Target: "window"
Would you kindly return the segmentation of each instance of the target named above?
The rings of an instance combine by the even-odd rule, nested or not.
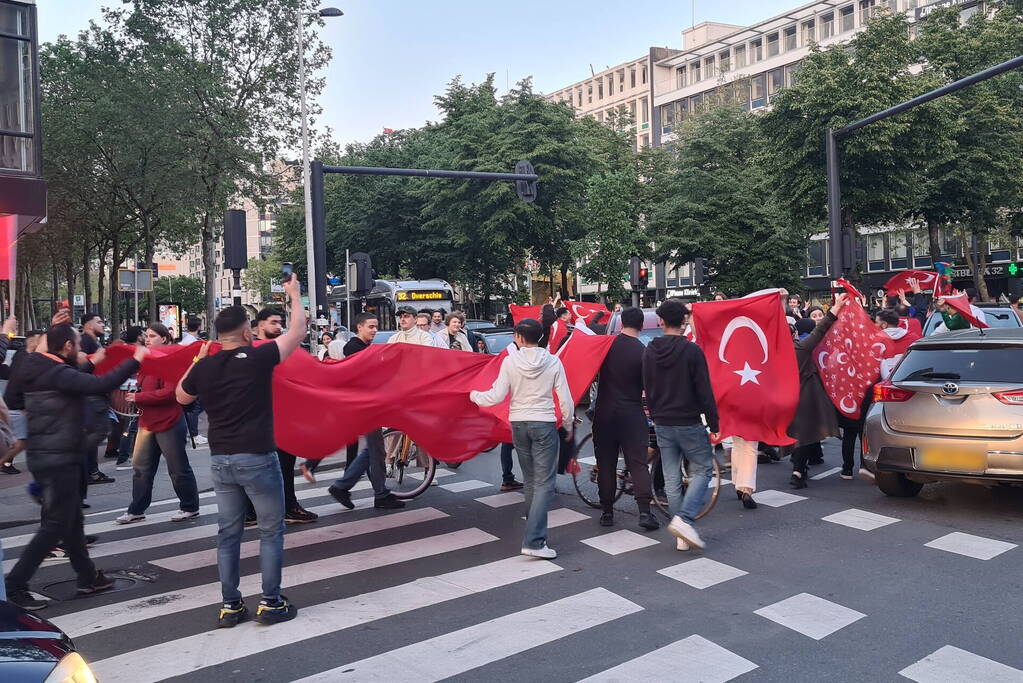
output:
[[[612,97],[614,90],[614,79],[612,74],[607,77],[607,91],[608,97]]]
[[[842,33],[850,31],[854,29],[854,9],[852,5],[850,5],[840,9],[839,13],[840,17],[840,30]]]
[[[872,8],[876,5],[876,0],[860,0],[859,4],[860,10],[860,23],[861,25],[865,24],[872,15]]]
[[[745,67],[747,63],[746,56],[746,50],[745,46],[736,46],[734,49],[734,59],[736,68],[740,68]]]
[[[602,111],[598,111],[595,116],[596,120],[599,122],[603,123],[604,121],[604,112]]]
[[[684,65],[677,68],[676,73],[676,87],[679,88],[685,87],[687,83],[686,79],[687,73],[687,67]]]
[[[940,240],[941,242],[941,254],[956,256],[960,254],[960,244],[956,230],[951,228],[946,228],[941,230]]]
[[[3,66],[4,75],[0,80],[0,169],[32,173],[37,172],[37,149],[33,135],[35,128],[33,50],[31,41],[28,9],[22,6],[0,5],[0,33],[12,35],[0,39],[0,62]]]
[[[912,242],[913,252],[913,268],[922,268],[931,266],[932,262],[929,253],[929,238],[926,231],[918,231],[913,234]]]
[[[767,56],[770,57],[778,55],[780,51],[780,47],[779,34],[776,32],[767,36]]]
[[[768,94],[771,101],[784,87],[784,68],[778,68],[768,72]]]
[[[815,24],[813,20],[802,22],[801,27],[802,41],[803,45],[808,45],[815,42]]]
[[[751,106],[754,109],[766,106],[767,102],[766,85],[766,75],[763,73],[751,78]]]
[[[899,6],[898,0],[887,0],[887,4],[892,13],[899,13]]]
[[[700,62],[697,61],[690,64],[690,84],[698,83],[701,79],[701,69]]]
[[[640,148],[646,148],[650,146],[649,135],[645,134],[640,137]]]
[[[721,73],[724,73],[730,70],[730,54],[728,50],[720,52],[718,56],[718,62]]]
[[[988,241],[988,248],[991,262],[1006,261],[1013,260],[1012,253],[1010,246],[1010,241],[1004,237],[994,236]]]
[[[645,65],[642,67],[641,76],[641,80],[642,84],[646,84],[647,82],[647,68]]]
[[[592,103],[593,101],[593,87],[590,83],[587,87],[587,103]]]
[[[662,135],[671,134],[676,124],[675,115],[675,103],[671,103],[660,106],[660,118]]]
[[[702,93],[689,98],[689,106],[688,111],[692,112],[693,114],[697,114],[701,113],[701,108],[704,103],[704,96]]]
[[[821,41],[834,35],[835,35],[834,16],[833,11],[820,16],[820,35]]]
[[[889,248],[890,266],[892,270],[899,270],[908,268],[908,237],[905,232],[889,233]]]
[[[630,121],[632,125],[635,125],[637,118],[637,105],[635,99],[629,103],[629,109]]]
[[[710,78],[715,76],[715,59],[712,55],[711,57],[705,58],[703,64],[703,73],[705,78]]]
[[[756,63],[762,60],[763,58],[762,39],[758,39],[750,42],[750,63]]]
[[[603,81],[601,80],[602,81],[598,81],[598,100],[602,100],[604,97],[604,90]]]
[[[783,33],[784,39],[784,49],[787,51],[791,51],[797,49],[797,31],[796,26],[791,26],[784,29]]]
[[[641,113],[640,122],[644,124],[649,123],[649,103],[647,98],[645,96],[640,100],[641,104]]]
[[[636,69],[632,68],[630,71],[630,87],[635,89],[636,85]]]
[[[785,76],[785,83],[786,87],[790,87],[796,84],[798,80],[798,73],[801,67],[801,62],[797,62],[784,66]]]
[[[577,92],[578,98],[578,106],[582,107],[583,101],[583,96],[582,91],[580,88]]]
[[[823,276],[827,274],[828,240],[815,240],[810,242],[807,252],[808,261],[807,276]]]
[[[624,92],[625,82],[625,70],[623,69],[618,71],[619,83],[619,92]],[[609,75],[609,84],[612,78]]]
[[[882,234],[868,235],[867,245],[868,271],[881,271],[885,270],[884,238]]]

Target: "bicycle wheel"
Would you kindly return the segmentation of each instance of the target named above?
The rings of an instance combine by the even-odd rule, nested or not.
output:
[[[398,499],[412,499],[428,489],[435,475],[436,461],[421,449],[404,433],[395,429],[389,429],[384,432],[385,465],[386,485]]]
[[[580,498],[591,507],[597,509],[601,508],[599,497],[598,478],[599,468],[594,464],[579,462],[577,457],[577,462],[579,471],[572,474],[574,486]],[[615,503],[622,496],[626,485],[626,473],[623,468],[618,468],[616,474],[616,488],[614,498]],[[592,443],[592,434],[588,434],[579,441],[576,450],[577,455],[582,452],[584,446]]]
[[[713,457],[711,479],[708,486],[709,490],[701,511],[696,515],[696,519],[700,519],[709,513],[716,503],[720,493],[721,481],[721,469],[716,457]],[[651,480],[654,490],[652,497],[655,505],[664,515],[670,517],[668,501],[664,492],[657,489],[656,482],[657,469],[661,464],[659,451],[651,449],[652,453],[649,462],[651,473]],[[683,495],[688,488],[690,480],[687,471],[687,462],[683,459],[681,466],[682,471]]]

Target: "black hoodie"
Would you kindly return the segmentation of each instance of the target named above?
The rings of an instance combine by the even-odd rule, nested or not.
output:
[[[703,352],[697,345],[680,335],[666,335],[654,339],[645,350],[643,360],[643,376],[647,401],[651,417],[656,424],[666,426],[687,426],[701,424],[701,415],[705,416],[710,432],[719,432],[719,423],[716,403],[711,387],[708,369]]]

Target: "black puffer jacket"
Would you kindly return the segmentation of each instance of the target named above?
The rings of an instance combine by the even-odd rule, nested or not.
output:
[[[31,472],[60,467],[81,465],[85,454],[84,432],[85,396],[109,394],[140,368],[138,362],[132,359],[124,362],[104,376],[93,376],[44,354],[34,353],[29,355],[17,370],[24,379],[25,408],[27,415],[27,464]]]

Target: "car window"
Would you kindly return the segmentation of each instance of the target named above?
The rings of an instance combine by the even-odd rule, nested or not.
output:
[[[919,381],[954,381],[1023,384],[1023,363],[1019,362],[1021,351],[1019,346],[997,346],[987,345],[983,347],[965,348],[916,348],[909,351],[896,369],[892,378],[892,382]]]
[[[513,342],[514,334],[512,331],[505,334],[491,334],[485,335],[484,340],[487,346],[489,353],[493,354],[497,354],[504,350],[507,346]]]
[[[657,337],[663,336],[664,332],[662,328],[656,328],[654,329],[645,329],[640,332],[639,337],[640,341],[645,345],[643,346],[649,345],[652,340]]]
[[[992,309],[982,309],[985,315],[985,320],[990,327],[995,328],[1016,328],[1021,326],[1020,320],[1012,310],[1007,308],[1003,309],[998,308]],[[937,326],[944,320],[939,312],[934,312],[927,321],[927,325],[924,332],[924,336],[928,336],[932,334]]]

